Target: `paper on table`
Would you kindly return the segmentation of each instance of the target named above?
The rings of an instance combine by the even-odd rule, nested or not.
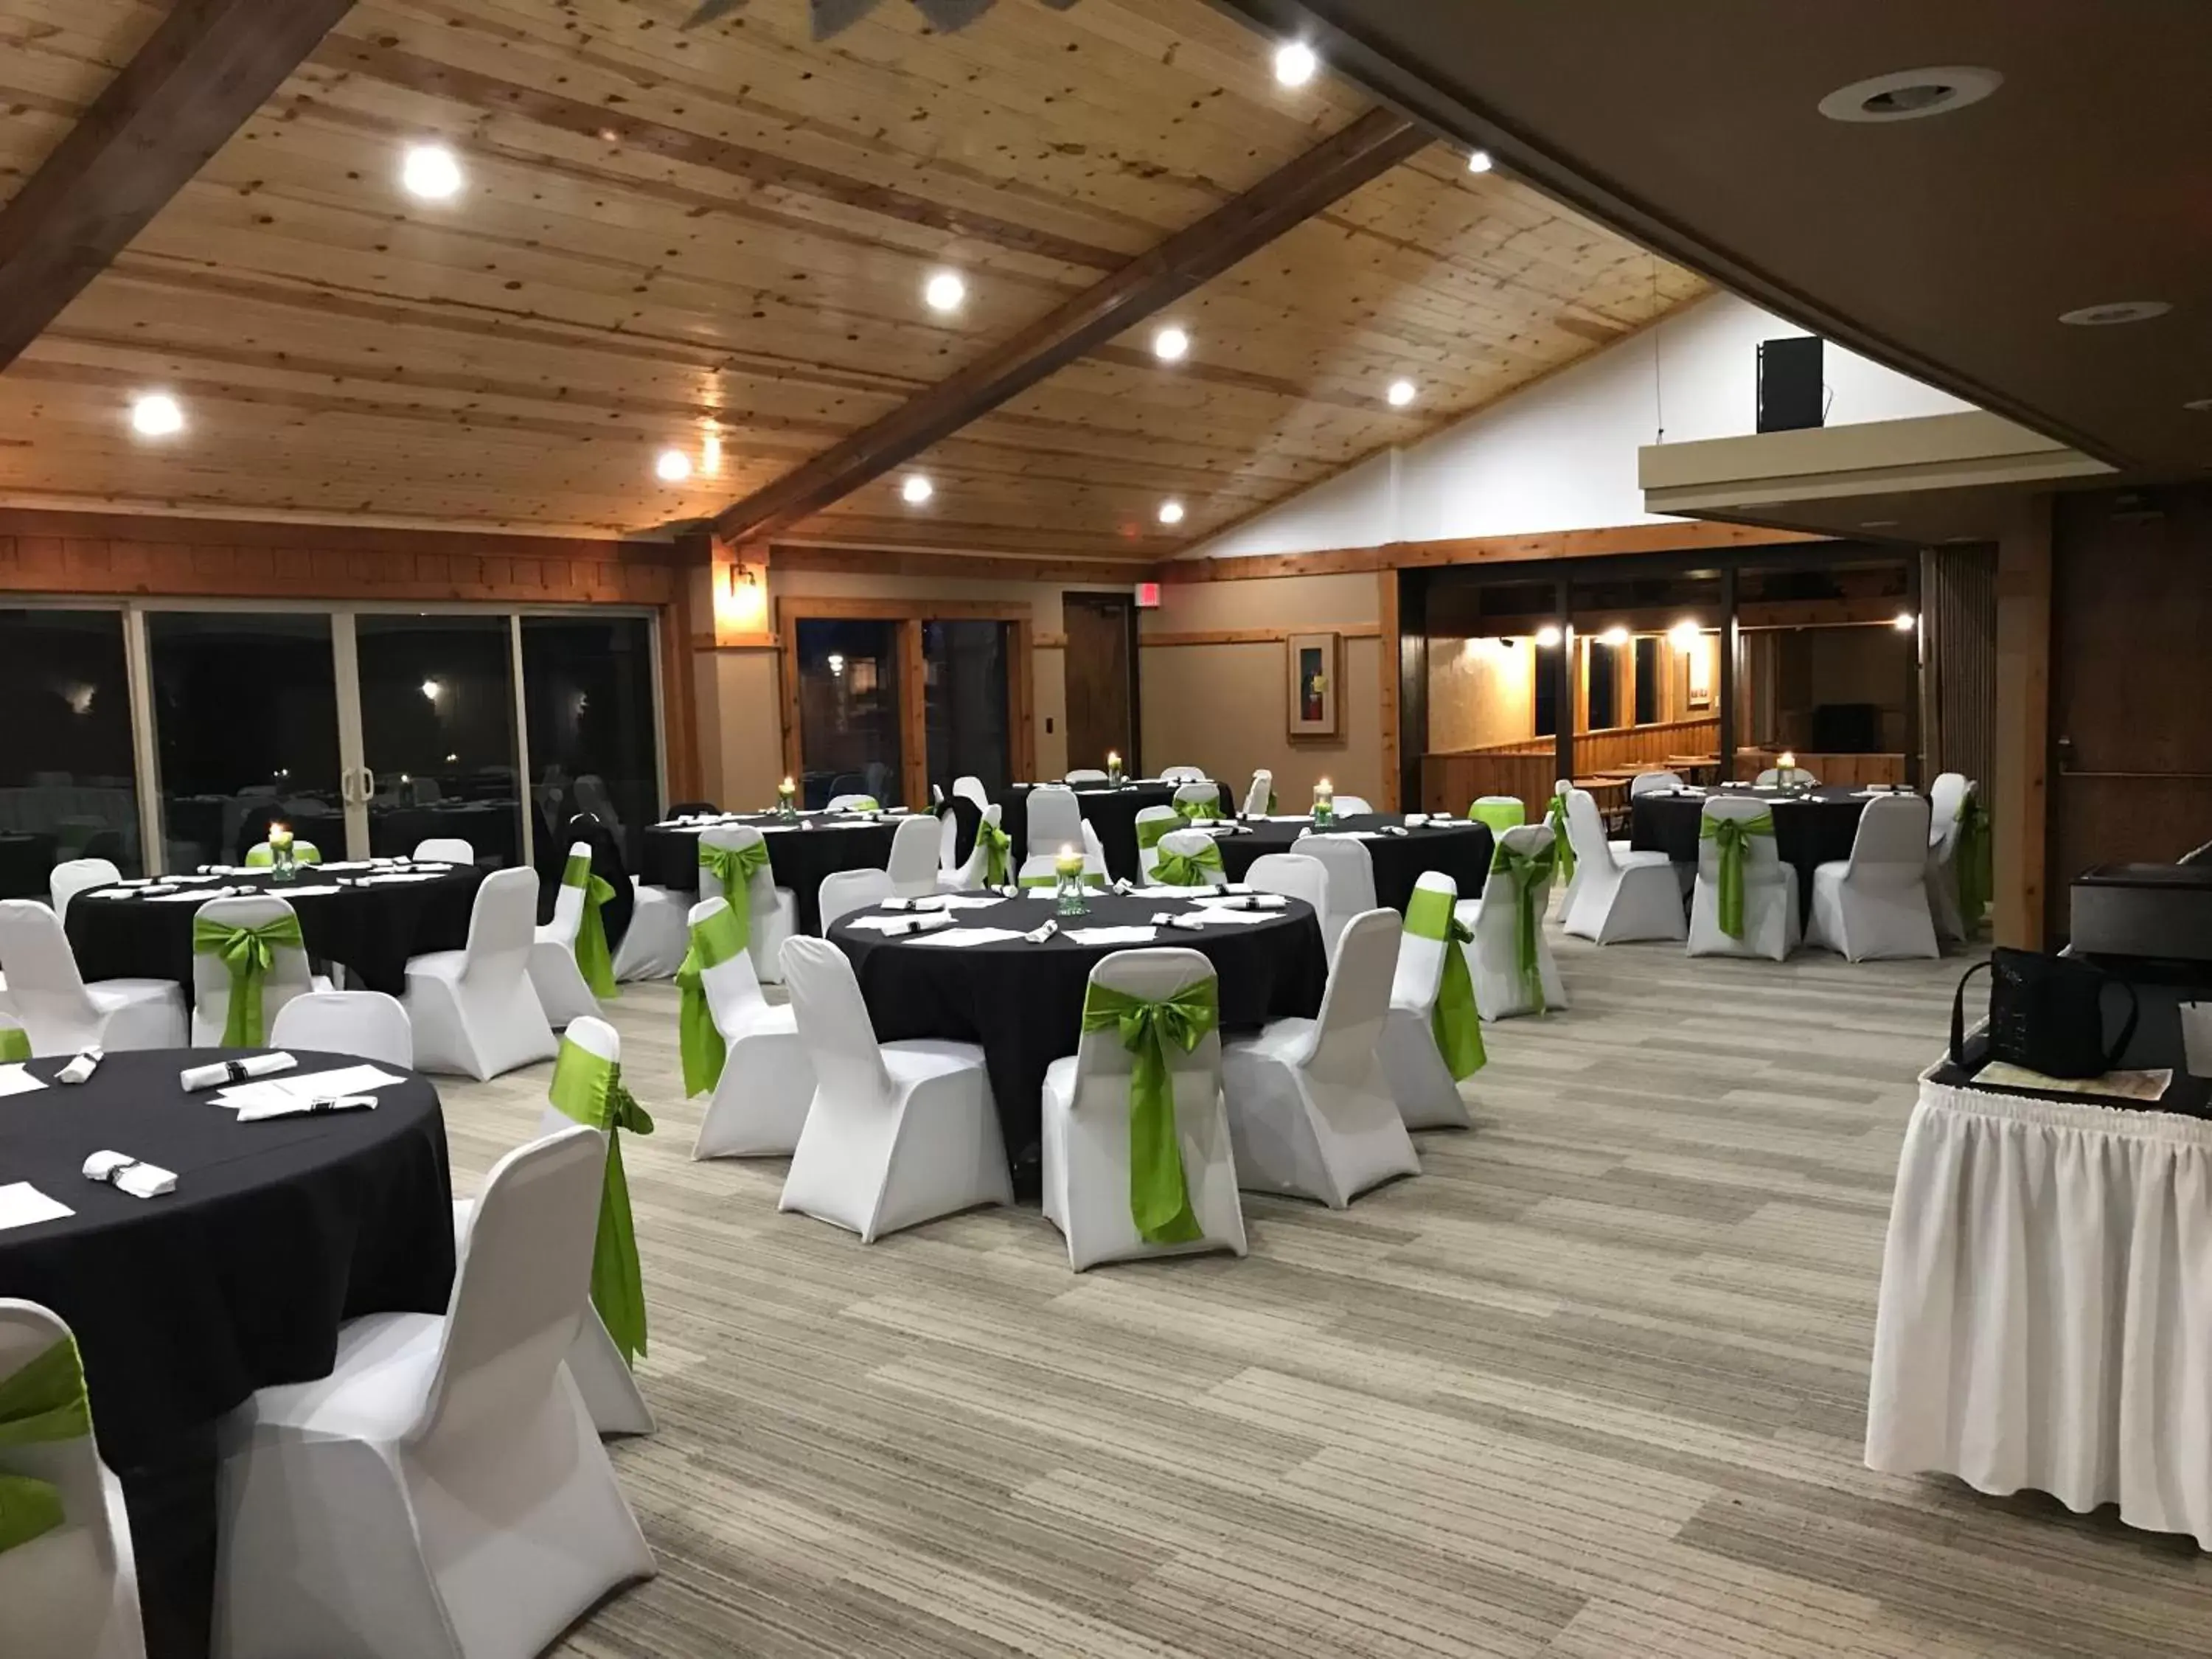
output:
[[[851,920],[848,925],[856,930],[877,932],[893,936],[951,925],[952,916],[941,910],[915,915],[864,915]]]
[[[281,896],[289,898],[342,893],[344,890],[338,883],[287,886]]]
[[[1249,925],[1268,921],[1274,913],[1266,910],[1258,910],[1206,907],[1188,914],[1192,919],[1204,924]]]
[[[948,948],[962,948],[1013,941],[1024,937],[1013,930],[989,927],[965,929],[948,929],[927,934],[916,939],[918,944]]]
[[[148,902],[161,902],[199,904],[218,895],[202,889],[185,891],[146,892],[141,895]]]
[[[1262,821],[1273,823],[1310,823],[1311,814],[1281,814],[1262,815]]]
[[[415,872],[410,871],[375,874],[361,878],[357,884],[389,884],[414,883],[438,879],[442,872]]]
[[[0,1065],[0,1097],[46,1089],[47,1085],[27,1073],[21,1063]]]
[[[27,1182],[0,1185],[0,1231],[33,1224],[73,1215],[76,1212],[50,1197]]]
[[[1003,899],[994,896],[972,895],[945,896],[915,901],[915,908],[926,912],[936,910],[955,913],[965,910],[993,907],[1003,902]]]
[[[405,1080],[372,1065],[364,1064],[313,1073],[296,1073],[234,1085],[218,1091],[216,1103],[233,1107],[263,1104],[274,1101],[296,1101],[365,1093]]]
[[[1972,1080],[1978,1085],[2033,1091],[2040,1093],[2094,1095],[2151,1103],[2161,1098],[2172,1084],[2172,1073],[2171,1068],[2109,1072],[2097,1077],[2083,1079],[2057,1079],[2021,1066],[2001,1061],[1985,1064]]]
[[[1157,930],[1150,926],[1135,927],[1103,927],[1069,930],[1065,936],[1076,942],[1090,945],[1152,943],[1155,940]]]

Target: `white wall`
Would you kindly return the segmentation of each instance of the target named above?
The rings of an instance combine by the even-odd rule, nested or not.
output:
[[[1376,454],[1199,547],[1191,556],[1233,556],[1667,521],[1644,511],[1637,453],[1642,445],[1747,434],[1755,430],[1755,345],[1760,341],[1807,332],[1729,295],[1717,295],[1408,448]],[[1830,426],[1966,410],[1972,406],[1830,343],[1824,356]]]

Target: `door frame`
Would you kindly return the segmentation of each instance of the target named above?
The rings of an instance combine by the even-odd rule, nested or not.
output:
[[[1061,592],[1063,657],[1067,655],[1066,612],[1070,601],[1100,601],[1120,605],[1124,615],[1128,687],[1129,723],[1128,750],[1125,771],[1131,776],[1144,776],[1139,612],[1133,593],[1127,590],[1100,590],[1068,588]]]

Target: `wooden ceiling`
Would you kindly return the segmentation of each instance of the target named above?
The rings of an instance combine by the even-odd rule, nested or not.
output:
[[[961,33],[934,35],[908,7],[886,7],[824,46],[810,40],[801,0],[758,0],[730,21],[685,31],[693,0],[362,0],[275,95],[0,378],[0,502],[602,534],[710,517],[904,404],[1352,125],[1369,105],[1326,76],[1296,92],[1274,84],[1264,43],[1198,0],[1084,0],[1067,12],[1006,0]],[[1700,283],[1438,145],[1370,183],[1173,306],[1194,348],[1175,369],[1152,362],[1147,326],[1079,360],[921,457],[938,490],[921,510],[898,499],[892,473],[793,529],[793,538],[1070,556],[1169,552],[1385,443],[1407,438],[1588,353],[1703,290]],[[0,199],[15,192],[160,22],[166,8],[132,0],[0,0]],[[396,183],[406,146],[447,143],[468,174],[453,202],[416,202]],[[188,429],[158,443],[130,434],[129,397],[157,387],[184,401]],[[941,267],[965,274],[968,303],[950,319],[922,305],[924,281]],[[682,486],[656,481],[653,458],[674,445],[696,467]],[[1382,389],[1401,374],[1423,388],[1411,410],[1390,410]],[[1170,493],[1189,508],[1174,533],[1153,517]]]

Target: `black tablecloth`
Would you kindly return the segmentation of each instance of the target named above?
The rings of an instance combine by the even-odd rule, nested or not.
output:
[[[343,963],[372,988],[395,995],[404,993],[406,960],[412,956],[465,946],[475,896],[485,873],[478,868],[445,866],[433,880],[345,887],[337,893],[299,895],[296,890],[368,873],[302,866],[294,882],[277,882],[266,870],[193,882],[212,891],[226,886],[286,897],[299,916],[307,951],[315,960]],[[71,899],[65,927],[84,980],[142,977],[176,980],[191,1000],[193,904],[143,898],[106,899],[87,893]]]
[[[1848,860],[1868,797],[1844,786],[1823,786],[1796,797],[1774,789],[1743,788],[1677,794],[1654,793],[1634,798],[1631,804],[1631,846],[1637,850],[1662,850],[1674,863],[1697,862],[1703,805],[1709,794],[1757,799],[1769,805],[1775,825],[1777,857],[1798,872],[1801,909],[1809,915],[1814,872],[1819,864]]]
[[[44,899],[49,896],[58,840],[52,835],[27,832],[0,834],[0,898],[33,897]]]
[[[180,1068],[246,1051],[199,1050],[111,1053],[89,1083],[9,1097],[0,1102],[0,1171],[73,1208],[74,1216],[0,1232],[0,1295],[42,1303],[70,1322],[82,1353],[100,1450],[125,1486],[153,1653],[204,1652],[214,1559],[213,1421],[262,1388],[327,1376],[343,1321],[380,1311],[444,1312],[455,1270],[446,1137],[436,1092],[419,1077],[380,1091],[375,1111],[242,1124],[207,1094],[186,1095],[177,1083]],[[143,1200],[82,1178],[84,1159],[101,1149],[125,1152],[177,1173],[175,1193]],[[358,1063],[300,1052],[301,1072]],[[64,1060],[28,1061],[30,1074],[51,1081]]]
[[[1483,823],[1455,820],[1440,828],[1416,827],[1404,836],[1382,836],[1363,842],[1373,864],[1377,903],[1403,913],[1421,873],[1432,870],[1452,876],[1463,899],[1480,896],[1494,853],[1491,830]],[[1264,854],[1297,853],[1297,839],[1311,827],[1306,823],[1254,822],[1243,831],[1218,837],[1224,868],[1231,880],[1241,880],[1256,859]],[[1371,814],[1337,819],[1330,827],[1331,833],[1370,830],[1403,823],[1403,814]]]
[[[1139,781],[1115,787],[1102,785],[1077,787],[1075,793],[1082,817],[1095,827],[1103,845],[1108,868],[1115,878],[1136,880],[1140,874],[1134,826],[1137,813],[1150,806],[1172,806],[1179,785]],[[1001,826],[1012,837],[1011,854],[1017,865],[1030,854],[1027,824],[1027,802],[1035,786],[1019,785],[1009,788],[1003,801]],[[1235,806],[1226,786],[1220,786],[1223,814],[1232,812]],[[973,847],[973,828],[963,823],[966,846]]]
[[[819,933],[819,887],[824,877],[848,869],[886,868],[896,829],[905,815],[868,820],[838,815],[817,814],[801,818],[801,827],[793,828],[773,814],[734,816],[725,822],[763,830],[775,884],[792,890],[796,897],[800,932]],[[647,830],[641,879],[651,884],[695,893],[700,887],[698,850],[701,829],[707,826],[674,827],[658,824]],[[840,827],[805,828],[817,817]]]
[[[1100,959],[1127,945],[1085,945],[1064,936],[1067,927],[1140,926],[1156,914],[1194,908],[1188,900],[1093,895],[1091,916],[1061,923],[1063,934],[1039,945],[1015,940],[955,950],[854,927],[848,917],[829,935],[852,960],[879,1041],[937,1038],[981,1043],[1018,1192],[1032,1196],[1037,1188],[1042,1088],[1050,1062],[1075,1053],[1090,971]],[[1273,1018],[1316,1015],[1325,988],[1328,964],[1321,932],[1311,908],[1294,901],[1284,913],[1256,925],[1219,925],[1200,931],[1159,929],[1154,945],[1199,949],[1218,971],[1222,1027],[1255,1028]],[[1032,930],[1055,913],[1051,901],[1027,897],[958,913],[956,927]]]

